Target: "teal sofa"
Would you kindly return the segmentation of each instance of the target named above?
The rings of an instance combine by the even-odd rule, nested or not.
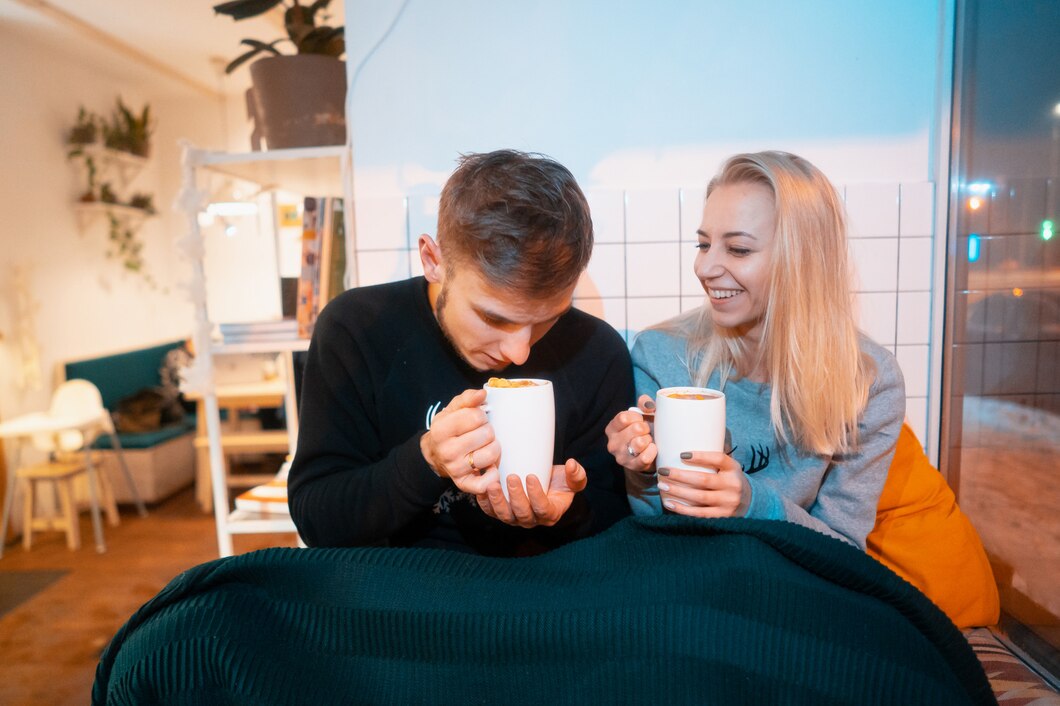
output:
[[[193,482],[195,474],[193,445],[195,426],[195,416],[188,414],[183,421],[152,432],[119,434],[119,440],[136,487],[144,502],[157,502]],[[84,379],[93,383],[100,391],[104,406],[113,413],[118,402],[142,389],[161,385],[159,372],[167,352],[183,344],[181,339],[143,348],[63,363],[62,372],[65,379]],[[104,456],[103,466],[113,486],[118,503],[133,502],[133,495],[118,465],[111,437],[103,435],[93,444]]]

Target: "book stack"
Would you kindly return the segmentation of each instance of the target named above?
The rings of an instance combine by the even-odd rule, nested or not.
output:
[[[298,323],[294,318],[269,321],[230,323],[220,323],[218,327],[224,343],[228,344],[237,343],[257,343],[295,340],[298,336]]]
[[[264,484],[256,486],[238,495],[235,499],[236,510],[277,515],[290,515],[287,493],[287,475],[290,465],[289,459],[281,468],[276,477]]]
[[[324,305],[345,288],[346,250],[343,205],[342,199],[331,197],[306,197],[303,210],[302,255],[301,270],[297,288],[296,315],[298,335],[303,338],[310,338],[318,316]]]
[[[274,479],[264,484],[256,486],[238,495],[235,499],[235,509],[253,512],[271,514],[291,515],[287,497],[287,479]]]

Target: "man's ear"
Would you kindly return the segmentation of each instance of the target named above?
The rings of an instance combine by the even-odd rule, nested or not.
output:
[[[441,283],[444,278],[444,264],[442,252],[439,245],[427,234],[423,234],[419,237],[418,246],[424,276],[428,282],[435,283]]]

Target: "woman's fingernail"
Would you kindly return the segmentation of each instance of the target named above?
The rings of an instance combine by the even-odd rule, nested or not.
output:
[[[664,501],[663,505],[668,509],[673,510],[675,509],[675,504],[671,501]]]
[[[670,473],[670,469],[666,468],[659,468],[657,471],[659,475],[664,476],[668,476]]]
[[[655,407],[655,402],[651,400],[647,400],[644,404],[645,409],[654,409]]]
[[[680,454],[680,458],[684,460],[688,460],[692,458],[693,454],[692,452],[683,452]]]
[[[659,484],[658,482],[658,488],[663,491],[668,491],[670,490],[670,486],[666,483],[664,483],[660,482]]]

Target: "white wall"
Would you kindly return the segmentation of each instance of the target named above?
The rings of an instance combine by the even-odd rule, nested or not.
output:
[[[584,186],[676,186],[704,182],[726,155],[746,149],[781,148],[802,153],[839,181],[921,181],[931,178],[929,138],[935,105],[939,1],[851,2],[836,0],[802,2],[698,0],[613,2],[548,0],[532,3],[498,3],[487,0],[453,0],[443,3],[410,0],[393,30],[355,76],[351,97],[359,188],[368,191],[415,191],[418,186],[439,185],[459,153],[510,147],[546,152],[571,168]],[[403,4],[397,0],[346,0],[350,72],[356,70]]]
[[[864,329],[895,352],[906,374],[909,420],[922,440],[928,441],[936,208],[937,125],[948,98],[946,44],[950,21],[945,0],[859,3],[822,0],[801,3],[704,1],[613,3],[553,0],[524,4],[469,0],[434,3],[410,0],[387,36],[386,31],[404,4],[396,0],[346,0],[348,59],[352,82],[348,109],[354,146],[358,273],[361,285],[419,274],[415,243],[420,232],[434,234],[438,192],[459,153],[509,147],[546,153],[570,167],[590,198],[598,242],[587,274],[576,294],[578,305],[605,319],[627,335],[702,302],[701,290],[690,271],[704,185],[726,156],[744,150],[781,149],[802,154],[823,169],[844,194],[851,220],[852,253],[860,271],[856,288]]]
[[[120,73],[87,60],[78,41],[55,42],[12,24],[0,25],[0,75],[3,97],[0,121],[0,209],[4,219],[0,228],[0,341],[0,420],[48,407],[57,362],[129,349],[189,335],[192,312],[177,284],[189,275],[172,242],[185,224],[170,208],[179,187],[180,169],[178,138],[189,137],[203,144],[221,145],[222,131],[215,98],[178,87],[165,80],[131,82]],[[141,276],[123,271],[118,262],[105,258],[107,227],[102,220],[79,232],[73,203],[84,188],[66,157],[65,136],[81,104],[99,113],[109,113],[118,95],[135,108],[148,101],[158,119],[150,162],[130,188],[153,193],[159,214],[142,227],[146,268],[158,282],[158,288],[149,287]],[[39,342],[43,384],[39,389],[21,389],[17,382],[13,267],[28,268],[31,297],[36,307],[34,335]],[[9,465],[13,460],[11,442],[5,444]]]

